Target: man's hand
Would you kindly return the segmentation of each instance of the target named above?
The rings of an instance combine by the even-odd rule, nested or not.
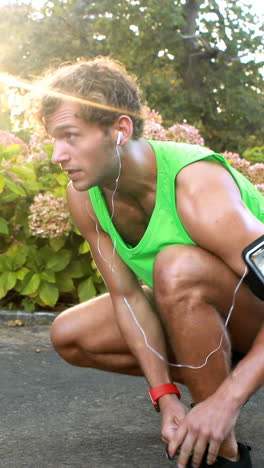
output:
[[[222,443],[234,427],[240,410],[234,408],[223,399],[215,394],[198,404],[180,421],[180,424],[169,441],[168,450],[170,456],[174,455],[179,447],[181,447],[177,466],[181,468],[185,467],[191,455],[193,468],[199,467],[206,449],[208,445],[207,464],[213,464],[216,460],[220,447]]]
[[[188,411],[187,407],[180,402],[175,395],[165,395],[159,399],[159,404],[161,412],[162,419],[161,424],[161,429],[162,441],[169,446],[170,443],[174,442],[175,438],[175,434],[179,427],[181,423],[184,419]]]

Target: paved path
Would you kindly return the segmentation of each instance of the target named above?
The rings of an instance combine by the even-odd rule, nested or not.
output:
[[[48,326],[9,328],[0,326],[0,380],[1,384],[0,403],[0,468],[62,468],[66,467],[91,468],[156,468],[176,466],[175,462],[170,462],[165,458],[163,445],[160,441],[159,426],[159,415],[154,412],[147,396],[147,386],[143,379],[123,376],[91,370],[76,368],[65,363],[54,352],[49,341]],[[264,432],[263,424],[264,420],[263,413],[264,392],[262,388],[248,403],[241,414],[238,427],[238,439],[251,445],[254,468],[264,468],[263,440]],[[188,404],[192,401],[184,389],[184,402]]]

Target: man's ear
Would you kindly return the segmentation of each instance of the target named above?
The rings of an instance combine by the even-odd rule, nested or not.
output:
[[[132,138],[133,134],[133,123],[130,117],[126,115],[121,115],[116,121],[114,124],[113,128],[114,136],[113,136],[115,144],[120,145],[118,146],[123,146]]]

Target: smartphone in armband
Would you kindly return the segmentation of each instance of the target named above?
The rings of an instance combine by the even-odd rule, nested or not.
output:
[[[263,295],[264,293],[264,234],[261,237],[257,239],[243,250],[242,255],[243,258],[248,267],[249,271],[252,277],[252,272],[256,276],[262,285],[263,289]]]

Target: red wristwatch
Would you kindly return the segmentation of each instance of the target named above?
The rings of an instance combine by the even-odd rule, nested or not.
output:
[[[154,406],[157,412],[160,412],[159,404],[158,403],[158,399],[164,395],[169,394],[176,394],[179,400],[181,398],[181,394],[179,389],[176,384],[171,383],[167,383],[149,390],[149,395]]]

